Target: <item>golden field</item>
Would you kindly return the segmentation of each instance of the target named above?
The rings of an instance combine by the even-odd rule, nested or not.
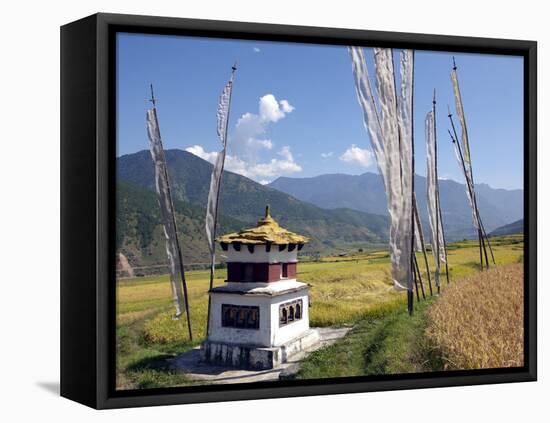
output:
[[[427,337],[440,351],[449,369],[479,369],[523,366],[524,350],[524,301],[524,273],[522,264],[512,264],[494,268],[465,278],[448,287],[428,311],[428,326],[426,330]]]

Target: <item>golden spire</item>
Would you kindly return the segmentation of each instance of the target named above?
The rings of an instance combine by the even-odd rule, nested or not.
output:
[[[279,226],[277,222],[271,217],[270,212],[270,206],[266,204],[265,213],[265,217],[260,219],[258,222],[258,226],[267,225],[272,225],[277,227]]]

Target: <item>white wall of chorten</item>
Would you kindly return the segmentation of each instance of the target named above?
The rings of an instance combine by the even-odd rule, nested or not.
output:
[[[298,293],[292,292],[274,297],[268,296],[249,296],[224,293],[217,293],[212,296],[212,311],[210,323],[211,333],[209,337],[209,341],[236,344],[245,344],[263,347],[270,347],[279,346],[297,337],[309,329],[309,303],[308,290],[303,290]],[[259,306],[259,329],[251,329],[228,327],[222,325],[222,304],[250,306]],[[301,318],[283,325],[280,324],[279,315],[280,306],[292,301],[302,301]]]
[[[271,313],[275,318],[270,319],[271,325],[271,345],[275,346],[279,346],[297,337],[306,332],[309,328],[309,298],[307,291],[306,289],[305,291],[301,291],[299,295],[295,293],[283,295],[284,296],[277,297],[277,301],[271,304]],[[283,326],[280,326],[279,321],[279,310],[281,305],[294,300],[301,300],[302,303],[301,318]]]
[[[217,293],[212,296],[210,328],[210,333],[209,340],[215,342],[221,342],[239,344],[247,344],[261,346],[270,346],[271,334],[269,324],[271,317],[270,297],[261,297],[257,296],[251,297],[225,293]],[[222,304],[253,306],[259,306],[259,318],[260,322],[259,329],[251,329],[228,327],[222,326]]]

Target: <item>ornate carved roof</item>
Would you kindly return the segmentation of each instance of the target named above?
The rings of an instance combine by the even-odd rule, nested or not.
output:
[[[294,244],[303,244],[309,242],[308,238],[289,231],[281,227],[271,216],[269,206],[266,207],[265,217],[259,220],[257,226],[252,228],[242,230],[238,232],[228,234],[218,237],[217,241],[221,243],[264,244],[270,242],[277,245]]]

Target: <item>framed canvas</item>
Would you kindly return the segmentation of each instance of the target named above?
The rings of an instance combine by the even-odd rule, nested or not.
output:
[[[107,14],[97,14],[61,27],[61,395],[95,408],[110,408],[529,381],[536,379],[536,42],[526,41]]]

